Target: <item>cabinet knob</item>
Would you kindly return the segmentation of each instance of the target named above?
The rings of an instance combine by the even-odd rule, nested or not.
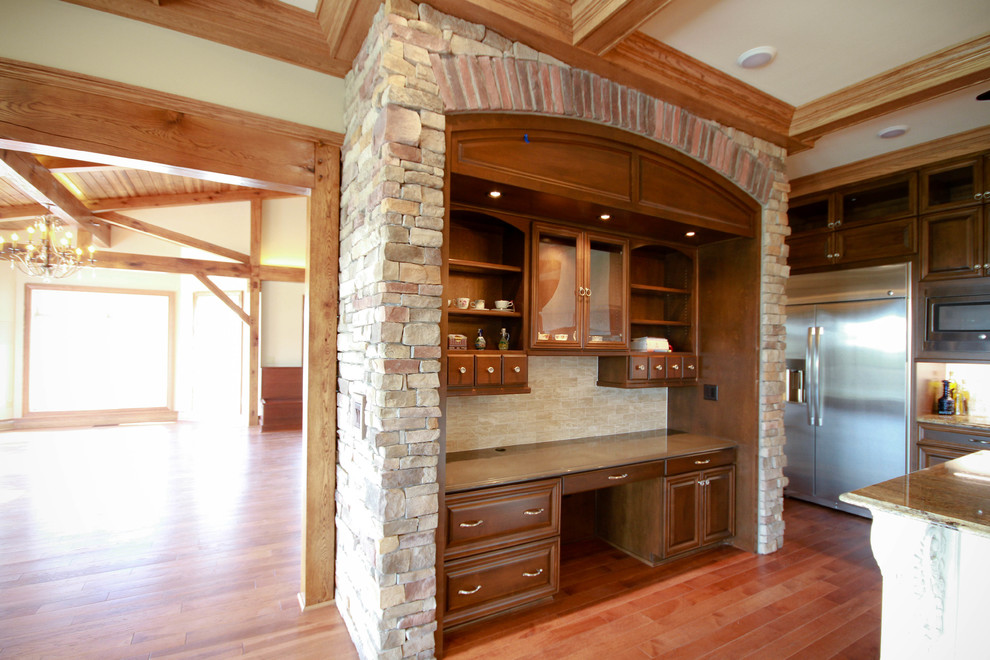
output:
[[[978,201],[982,199],[984,195],[983,193],[977,193],[975,194],[974,195],[974,200]]]
[[[466,367],[462,366],[460,368],[459,366],[458,372],[462,374],[466,373],[467,370]]]
[[[833,258],[837,258],[835,259],[841,258],[841,253],[839,252],[837,252],[833,254]]]
[[[833,222],[828,222],[827,227],[830,228],[830,229],[835,227],[835,223]]]
[[[990,440],[985,439],[971,438],[970,437],[970,442],[986,445],[990,445]]]
[[[470,595],[476,593],[481,589],[482,585],[480,584],[471,589],[462,589],[458,590],[458,595]]]
[[[637,365],[636,366],[636,370],[639,371],[645,370],[645,365],[639,364]]]
[[[836,222],[835,220],[835,226],[837,227],[841,226],[842,222],[841,220],[837,220]]]
[[[581,286],[580,288],[579,286],[579,296],[585,296],[585,287]]]
[[[662,364],[658,364],[655,368],[657,371],[661,371],[663,370],[663,366]]]
[[[524,572],[521,574],[525,577],[535,577],[540,575],[543,573],[543,569],[541,568],[534,572]]]
[[[695,366],[694,364],[690,364],[686,366],[688,370],[695,370]]]
[[[679,370],[679,365],[675,364],[673,366],[672,364],[672,369],[677,370]]]
[[[487,369],[487,372],[491,374],[495,371],[494,367],[489,366]]]
[[[521,367],[517,366],[516,366],[512,368],[515,373],[520,373],[521,371]]]
[[[980,264],[976,264],[974,267],[974,270],[978,271],[981,270],[982,266]]]

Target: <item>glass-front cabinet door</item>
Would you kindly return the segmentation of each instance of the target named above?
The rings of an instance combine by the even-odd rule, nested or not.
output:
[[[533,331],[530,345],[534,348],[561,349],[622,349],[628,346],[627,328],[628,324],[626,300],[628,292],[628,243],[623,239],[591,235],[567,228],[536,225],[533,231],[534,241]]]
[[[625,241],[590,235],[587,242],[587,278],[584,292],[579,287],[579,295],[583,295],[586,319],[584,345],[590,348],[624,348],[627,344],[627,307],[625,303],[628,289],[627,274],[627,255],[628,245]]]
[[[554,227],[536,226],[534,230],[534,284],[532,293],[533,305],[532,315],[533,323],[532,346],[537,347],[575,348],[581,345],[580,325],[579,290],[584,291],[583,280],[579,281],[578,264],[581,232]]]

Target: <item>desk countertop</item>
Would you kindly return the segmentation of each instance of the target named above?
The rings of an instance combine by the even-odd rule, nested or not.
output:
[[[879,512],[889,512],[990,536],[990,450],[984,450],[877,484],[841,495],[840,500]]]
[[[948,415],[944,416],[932,414],[918,416],[917,421],[926,424],[977,430],[986,431],[990,430],[990,417],[985,417],[969,415]]]
[[[453,492],[479,487],[510,483],[683,456],[734,447],[734,442],[718,438],[669,430],[658,430],[593,437],[570,440],[448,453],[446,465],[446,492]]]

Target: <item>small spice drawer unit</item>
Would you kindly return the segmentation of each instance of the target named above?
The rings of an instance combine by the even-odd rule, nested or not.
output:
[[[451,626],[502,611],[556,594],[559,584],[559,536],[549,539],[445,562],[446,607],[444,613],[445,626]]]
[[[663,354],[636,353],[622,356],[599,356],[599,371],[597,385],[602,386],[624,388],[663,387],[695,384],[699,375],[700,367],[698,356],[689,354]]]
[[[444,555],[445,596],[444,619],[446,625],[455,625],[552,595],[558,590],[561,488],[560,478],[541,481],[478,489],[450,494],[445,497],[446,517],[446,545]]]
[[[477,352],[451,352],[447,358],[447,392],[448,396],[465,395],[526,393],[530,391],[528,384],[528,356],[522,352],[510,352],[481,351]]]

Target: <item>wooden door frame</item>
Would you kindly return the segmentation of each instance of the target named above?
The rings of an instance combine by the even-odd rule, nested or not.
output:
[[[308,331],[304,347],[306,358],[304,437],[306,453],[306,508],[303,521],[301,605],[307,607],[332,601],[334,592],[336,421],[336,359],[338,288],[340,150],[344,136],[332,132],[152,90],[0,57],[0,95],[8,102],[0,105],[0,149],[58,156],[225,182],[309,196],[307,281]]]

